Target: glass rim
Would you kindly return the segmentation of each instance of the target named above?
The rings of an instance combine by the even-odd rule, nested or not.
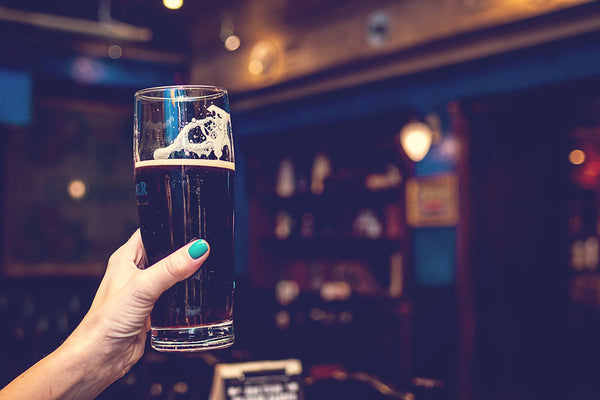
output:
[[[182,90],[187,92],[196,90],[199,93],[182,96],[182,100],[188,101],[196,99],[211,99],[229,95],[226,89],[220,86],[213,85],[193,84],[188,85],[168,85],[144,88],[135,92],[134,97],[137,100],[161,101],[178,99],[162,94],[168,90]]]

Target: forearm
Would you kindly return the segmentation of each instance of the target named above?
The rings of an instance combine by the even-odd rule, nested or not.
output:
[[[147,332],[150,328],[149,314],[159,295],[177,282],[189,277],[203,264],[209,253],[208,243],[200,240],[182,248],[150,267],[144,269],[144,250],[139,229],[127,242],[110,257],[106,272],[89,311],[76,329],[59,348],[18,377],[0,392],[0,400],[89,400],[95,398],[107,387],[126,373],[143,356]]]
[[[88,340],[83,341],[76,337],[71,337],[55,351],[34,365],[14,380],[0,392],[0,400],[80,400],[93,399],[117,378],[119,373],[115,371],[114,365],[110,361],[107,356],[93,350],[93,343]]]

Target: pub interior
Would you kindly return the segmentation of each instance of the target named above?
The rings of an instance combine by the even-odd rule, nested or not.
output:
[[[5,0],[0,6],[0,126],[2,162],[0,264],[0,388],[57,347],[79,323],[91,302],[110,256],[138,227],[132,168],[133,92],[146,87],[173,84],[217,84],[229,89],[236,150],[235,295],[236,343],[231,348],[204,353],[168,354],[148,349],[138,364],[100,395],[100,399],[207,399],[214,384],[216,364],[298,359],[302,365],[300,390],[303,399],[454,399],[458,400],[599,399],[600,395],[600,3],[588,0],[430,0],[426,1],[292,0],[184,0],[180,7],[157,0],[65,0],[50,2]],[[215,398],[237,399],[225,391]]]

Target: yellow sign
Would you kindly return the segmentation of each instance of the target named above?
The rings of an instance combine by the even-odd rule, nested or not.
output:
[[[459,215],[458,202],[458,190],[457,179],[454,174],[436,175],[438,176],[411,178],[406,185],[406,198],[407,220],[409,226],[418,227],[436,227],[453,226],[457,224]]]

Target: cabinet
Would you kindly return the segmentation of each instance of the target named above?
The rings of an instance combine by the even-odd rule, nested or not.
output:
[[[407,178],[407,168],[396,140],[396,132],[404,121],[396,116],[388,116],[373,124],[372,119],[357,120],[250,138],[243,141],[241,147],[245,157],[249,223],[248,246],[248,278],[251,286],[258,291],[271,293],[273,301],[272,320],[285,356],[299,356],[306,364],[328,362],[340,363],[354,369],[368,369],[377,374],[394,374],[392,381],[409,370],[410,275],[404,201],[404,184]]]

